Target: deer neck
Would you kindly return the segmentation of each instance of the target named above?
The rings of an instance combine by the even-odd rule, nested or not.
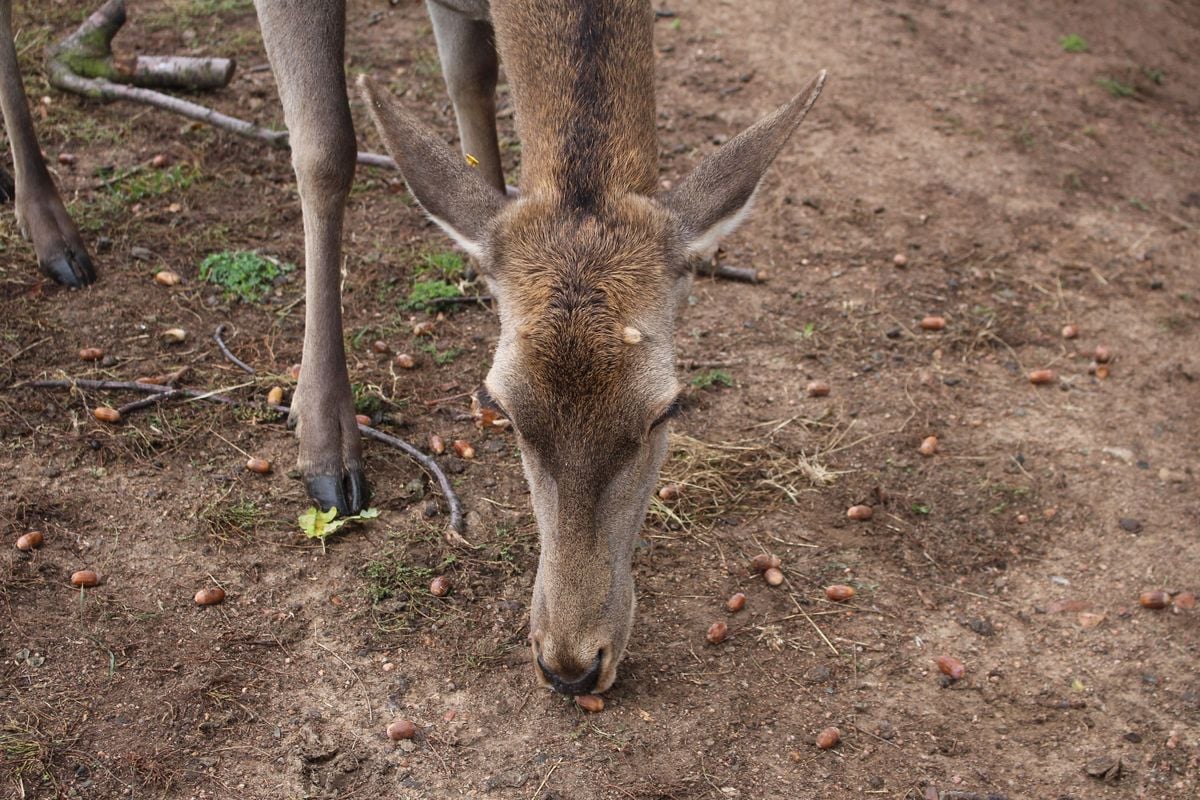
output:
[[[645,0],[532,0],[528,2],[492,1],[492,12],[498,47],[508,75],[522,147],[521,188],[523,196],[554,198],[567,209],[598,214],[607,200],[631,193],[647,195],[655,191],[657,175],[652,39],[653,11]]]

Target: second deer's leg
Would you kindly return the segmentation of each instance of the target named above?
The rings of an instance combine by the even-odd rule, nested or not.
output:
[[[337,0],[255,0],[265,46],[279,88],[301,200],[305,240],[306,309],[302,369],[292,408],[300,439],[299,464],[310,496],[324,508],[337,507],[341,514],[358,513],[367,501],[367,488],[362,468],[361,449],[344,350],[340,290],[341,248],[345,205],[354,175],[356,146],[344,78],[344,2]]]
[[[433,26],[444,77],[455,110],[463,151],[478,160],[478,168],[486,181],[502,192],[505,188],[499,153],[495,117],[495,91],[498,73],[498,62],[492,25],[487,20],[475,19],[459,11],[448,8],[435,0],[426,0]]]
[[[93,282],[96,277],[95,269],[77,229],[66,210],[42,157],[21,80],[11,27],[11,0],[0,0],[0,104],[14,159],[15,207],[20,230],[32,242],[41,270],[57,282],[77,288]]]

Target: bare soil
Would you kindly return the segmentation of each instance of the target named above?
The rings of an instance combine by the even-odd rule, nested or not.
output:
[[[636,564],[640,606],[629,654],[603,713],[589,714],[533,684],[524,641],[538,543],[511,437],[477,431],[464,413],[498,333],[491,311],[463,306],[436,324],[432,354],[410,332],[430,315],[402,308],[423,257],[450,247],[410,204],[396,174],[362,168],[347,213],[345,299],[352,378],[381,428],[420,444],[432,433],[473,441],[479,454],[470,464],[443,457],[471,514],[470,550],[443,543],[444,505],[420,470],[395,449],[366,444],[379,518],[319,544],[302,536],[294,519],[306,506],[291,435],[274,415],[192,402],[139,411],[118,427],[95,422],[89,409],[133,395],[11,388],[33,377],[135,378],[190,366],[185,384],[258,399],[300,359],[303,309],[299,270],[259,303],[232,301],[198,278],[198,262],[212,251],[253,250],[302,263],[300,210],[287,155],[132,105],[94,105],[47,88],[41,47],[71,30],[87,11],[73,0],[17,4],[18,43],[45,150],[103,269],[95,287],[71,293],[42,281],[9,211],[0,216],[0,522],[6,549],[0,551],[0,785],[10,798],[850,798],[1196,798],[1200,792],[1200,611],[1140,608],[1139,591],[1200,589],[1200,262],[1200,7],[1192,2],[805,2],[676,0],[656,30],[663,180],[675,180],[722,141],[784,100],[820,67],[832,73],[823,97],[767,178],[753,219],[727,243],[726,261],[770,271],[763,286],[698,280],[678,333],[682,380],[700,382],[721,368],[734,385],[694,389],[667,473],[685,484],[677,507],[652,509]],[[252,11],[245,0],[134,1],[124,49],[237,56],[241,69],[230,87],[202,100],[269,125],[281,116]],[[447,138],[455,130],[421,3],[350,2],[348,71],[379,74]],[[747,567],[761,550],[781,556],[787,583],[771,589]],[[261,372],[250,378],[222,358],[209,336],[224,321],[232,349]],[[407,373],[371,349],[376,338],[420,358]],[[383,732],[397,714],[418,724],[416,739],[397,746]],[[940,654],[962,660],[966,677],[951,684],[933,666]],[[192,594],[217,583],[229,592],[223,605],[197,608]],[[69,574],[87,566],[104,576],[97,589],[71,589]],[[520,163],[506,101],[500,115],[510,167]],[[19,553],[14,539],[32,528],[46,533],[42,549]],[[439,600],[425,588],[432,574],[449,575],[455,590]],[[813,737],[831,724],[843,734],[837,748],[817,750]],[[1088,371],[1097,344],[1112,350],[1106,378]],[[704,633],[716,619],[729,622],[729,640],[708,646]],[[829,583],[857,588],[847,605],[824,600]],[[275,462],[265,477],[244,470],[247,453]],[[82,346],[102,347],[110,358],[88,365],[75,356]],[[736,590],[749,596],[746,610],[728,615],[723,601]],[[362,147],[381,149],[356,103]],[[174,289],[150,280],[163,267],[185,277]],[[183,345],[159,342],[169,326],[190,331]],[[855,503],[874,506],[868,523],[845,518]],[[1054,369],[1051,385],[1031,386],[1028,371]],[[109,189],[98,176],[142,166]],[[832,385],[825,399],[805,395],[814,378]],[[918,327],[930,313],[947,318],[940,333]],[[175,172],[147,166],[157,153],[170,155]],[[1061,37],[1083,37],[1086,52],[1066,52]],[[941,439],[936,456],[917,453],[929,434]]]

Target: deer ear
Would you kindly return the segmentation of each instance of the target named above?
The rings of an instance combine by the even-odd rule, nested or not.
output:
[[[763,118],[704,159],[661,200],[677,218],[688,254],[706,256],[713,251],[721,238],[731,233],[748,215],[759,184],[765,172],[818,97],[827,74],[822,70],[806,87],[789,102]]]
[[[357,80],[360,92],[389,153],[397,163],[411,192],[430,218],[477,260],[482,260],[487,231],[492,221],[505,205],[506,197],[496,190],[449,145],[428,128],[402,109],[391,96],[364,74]]]

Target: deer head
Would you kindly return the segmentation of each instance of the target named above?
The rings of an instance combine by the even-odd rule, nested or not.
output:
[[[500,319],[499,343],[478,400],[513,421],[540,535],[540,556],[531,609],[530,638],[537,679],[568,695],[604,691],[612,685],[631,630],[635,604],[632,565],[634,546],[667,449],[667,421],[679,410],[674,343],[675,314],[691,283],[690,257],[710,251],[745,218],[763,174],[816,99],[824,81],[823,71],[796,97],[709,156],[671,191],[659,197],[606,188],[602,176],[590,182],[602,190],[582,204],[569,186],[544,181],[514,200],[487,184],[451,147],[405,112],[365,77],[359,85],[387,148],[398,163],[410,190],[432,220],[475,258],[495,300]]]

